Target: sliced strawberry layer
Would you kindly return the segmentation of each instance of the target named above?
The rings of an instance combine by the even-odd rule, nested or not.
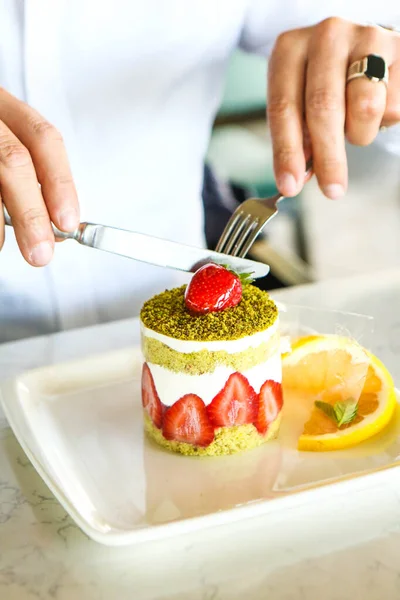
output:
[[[144,362],[142,372],[142,379],[141,383],[142,387],[142,403],[144,408],[150,417],[153,423],[157,428],[161,428],[163,419],[163,406],[157,393],[154,381],[150,370],[146,362],[145,364]]]
[[[272,380],[268,380],[261,386],[259,397],[259,407],[257,416],[254,422],[255,425],[260,434],[265,435],[270,425],[276,420],[283,405],[283,400],[282,385],[279,383]]]
[[[208,417],[206,407],[202,399],[198,396],[194,394],[186,394],[171,406],[166,412],[164,417],[163,434],[166,439],[175,441],[184,442],[197,446],[208,446],[214,439],[214,431]]]
[[[240,373],[237,372],[230,375],[224,387],[214,398],[207,409],[208,414],[211,422],[214,427],[230,427],[236,425],[241,425],[254,422],[258,408],[258,398],[256,392],[249,383],[246,377]]]

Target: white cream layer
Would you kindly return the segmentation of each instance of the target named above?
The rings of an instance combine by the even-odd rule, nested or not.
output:
[[[266,342],[278,331],[279,324],[278,320],[270,327],[263,331],[258,332],[252,335],[235,340],[207,341],[194,341],[180,340],[156,332],[147,328],[141,322],[141,331],[144,336],[158,340],[175,351],[182,353],[187,353],[198,352],[202,350],[215,351],[225,351],[230,354],[241,352],[251,348],[255,348]]]
[[[225,366],[217,367],[213,373],[208,373],[200,375],[191,375],[180,373],[175,373],[163,367],[150,363],[148,365],[153,376],[156,388],[161,401],[167,406],[170,406],[186,394],[193,393],[199,396],[204,401],[206,405],[210,404],[213,398],[222,390],[231,374],[236,370]],[[256,392],[258,393],[263,383],[267,380],[271,379],[281,383],[282,376],[281,355],[279,350],[265,362],[258,365],[246,371],[242,372]]]

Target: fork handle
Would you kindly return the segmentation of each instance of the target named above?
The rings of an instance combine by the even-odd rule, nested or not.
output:
[[[309,176],[312,172],[313,168],[313,161],[311,157],[306,163],[305,177]]]
[[[5,206],[3,206],[3,210],[4,214],[5,225],[12,226],[12,223],[11,218]]]

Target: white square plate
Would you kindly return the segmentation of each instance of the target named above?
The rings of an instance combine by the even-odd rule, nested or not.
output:
[[[216,458],[190,458],[165,452],[143,436],[140,394],[140,378],[141,360],[139,350],[134,348],[30,371],[2,385],[1,389],[4,411],[18,440],[34,466],[54,494],[76,522],[91,538],[108,545],[122,545],[184,533],[209,526],[235,521],[316,500],[320,501],[356,488],[368,487],[371,478],[385,481],[399,464],[400,444],[400,419],[397,415],[384,434],[351,450],[331,453],[298,453],[295,444],[301,422],[288,412],[287,407],[279,440],[240,455]]]

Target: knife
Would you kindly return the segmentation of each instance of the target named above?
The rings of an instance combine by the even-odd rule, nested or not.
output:
[[[87,223],[81,223],[75,231],[69,233],[61,231],[52,225],[53,231],[56,238],[64,240],[71,239],[76,241],[85,246],[134,259],[143,262],[160,266],[194,273],[202,265],[211,262],[226,265],[239,273],[251,273],[254,278],[259,278],[267,275],[270,269],[268,265],[251,260],[235,257],[209,250],[180,244],[175,242],[135,232],[97,224]],[[11,218],[4,207],[5,221],[6,225],[12,226]]]

